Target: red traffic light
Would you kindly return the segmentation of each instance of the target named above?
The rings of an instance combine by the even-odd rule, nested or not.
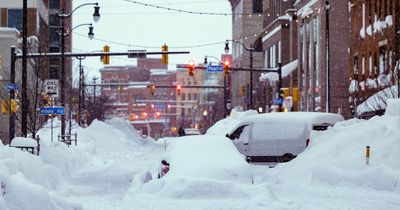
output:
[[[230,63],[229,60],[225,60],[224,63],[224,67],[229,67]]]
[[[177,85],[176,89],[177,93],[177,95],[180,95],[181,93],[181,85]]]
[[[189,76],[194,76],[195,64],[196,63],[192,60],[190,60],[188,66],[188,70]]]
[[[224,63],[224,68],[223,66],[224,70],[224,75],[227,76],[231,73],[229,72],[230,70],[230,64],[229,60],[225,60]]]

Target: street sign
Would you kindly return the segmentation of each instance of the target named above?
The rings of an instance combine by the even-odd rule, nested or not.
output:
[[[50,96],[54,97],[58,97],[59,89],[59,81],[56,79],[49,79],[45,80],[45,93],[49,95]]]
[[[65,108],[63,107],[41,107],[40,110],[40,115],[64,115],[65,113]]]
[[[18,85],[19,84],[13,83],[8,83],[7,85],[7,89],[10,90],[17,90],[19,88]]]
[[[275,98],[274,103],[276,105],[282,105],[283,103],[283,98]]]
[[[160,109],[166,109],[167,105],[166,103],[155,103],[154,106],[155,108]]]
[[[207,71],[210,72],[221,72],[223,71],[223,67],[220,65],[210,65],[207,67]]]

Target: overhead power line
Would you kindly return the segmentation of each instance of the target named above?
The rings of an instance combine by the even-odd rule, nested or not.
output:
[[[160,46],[155,46],[137,45],[131,44],[113,41],[111,40],[102,39],[94,37],[93,40],[99,41],[101,42],[114,44],[122,46],[134,47],[137,48],[155,49],[159,49],[162,47]],[[169,46],[170,49],[185,49],[198,48],[212,46],[222,44],[226,42],[224,41],[221,41],[217,42],[207,43],[195,45],[181,46]],[[80,36],[87,37],[87,35],[75,32],[72,32],[75,34]]]

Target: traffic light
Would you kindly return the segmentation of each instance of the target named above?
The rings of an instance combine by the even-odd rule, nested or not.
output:
[[[163,64],[167,65],[168,63],[168,47],[165,43],[162,47],[162,53],[163,51],[162,58],[162,64]]]
[[[153,95],[155,94],[155,88],[154,84],[151,84],[147,86],[152,96]]]
[[[107,55],[105,55],[101,58],[103,58],[103,64],[106,65],[110,64],[110,57]],[[107,45],[106,44],[103,48],[103,52],[110,52],[110,47]]]
[[[161,114],[160,112],[156,112],[155,114],[155,118],[160,118]]]
[[[188,70],[189,76],[194,76],[194,74],[195,64],[193,60],[190,60],[188,66]]]
[[[181,85],[177,85],[176,90],[178,96],[182,95],[181,94]]]
[[[9,114],[9,107],[10,101],[5,99],[3,99],[1,103],[1,112],[4,114]],[[19,109],[19,107],[18,102],[14,99],[12,99],[11,102],[11,111],[12,113],[16,113]]]
[[[229,76],[230,72],[230,64],[229,60],[225,60],[224,63],[223,70],[224,68],[224,74],[225,76]]]

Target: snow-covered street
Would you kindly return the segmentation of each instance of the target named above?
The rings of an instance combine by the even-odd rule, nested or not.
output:
[[[375,117],[367,121],[354,119],[338,123],[326,131],[313,133],[315,141],[301,155],[287,163],[282,163],[273,168],[261,165],[249,165],[228,139],[215,134],[162,139],[158,141],[148,138],[144,139],[128,124],[124,121],[116,119],[105,122],[96,121],[87,128],[75,128],[78,135],[78,145],[68,147],[63,143],[51,141],[49,127],[42,129],[39,134],[42,140],[40,157],[6,146],[0,145],[0,210],[39,209],[83,209],[87,210],[110,209],[124,210],[139,209],[284,209],[400,209],[400,166],[398,158],[400,151],[400,116],[387,116]],[[164,177],[157,179],[160,161],[165,158],[171,161],[171,169]],[[365,163],[365,145],[371,146],[370,166]],[[227,122],[236,123],[232,117],[215,126],[228,127]],[[153,180],[148,180],[150,173]]]

